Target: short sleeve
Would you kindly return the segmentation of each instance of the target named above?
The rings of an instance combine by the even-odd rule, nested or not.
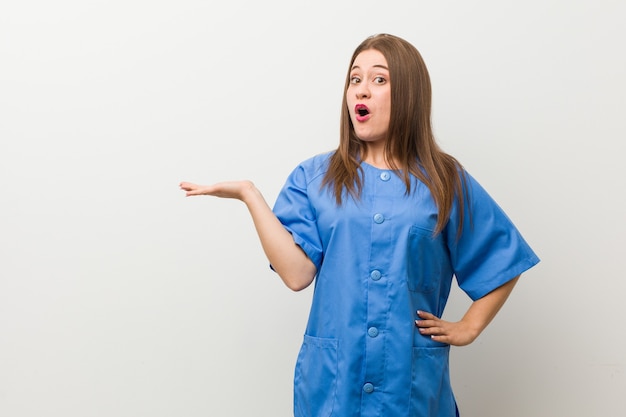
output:
[[[285,184],[279,194],[273,209],[275,214],[283,225],[292,235],[295,243],[300,246],[319,271],[322,262],[323,254],[321,239],[318,231],[316,217],[315,213],[311,205],[308,194],[308,184],[307,173],[304,165],[299,165],[288,177]]]
[[[453,207],[449,222],[444,231],[448,244],[453,269],[459,286],[475,301],[537,264],[540,260],[524,239],[510,219],[479,183],[466,172],[466,189],[464,218],[461,234],[457,234],[459,223],[458,204]]]

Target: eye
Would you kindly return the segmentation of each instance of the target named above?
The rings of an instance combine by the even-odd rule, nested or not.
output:
[[[374,83],[377,84],[384,84],[386,81],[386,79],[381,76],[378,76],[374,78]]]
[[[352,76],[350,79],[350,83],[353,84],[357,84],[362,80],[357,76]]]

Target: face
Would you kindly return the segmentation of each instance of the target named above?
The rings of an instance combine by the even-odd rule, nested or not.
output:
[[[351,120],[357,137],[367,143],[379,142],[383,143],[387,138],[391,112],[391,90],[389,76],[389,71],[385,57],[379,51],[371,49],[361,52],[356,58],[350,72],[350,83],[345,95]]]

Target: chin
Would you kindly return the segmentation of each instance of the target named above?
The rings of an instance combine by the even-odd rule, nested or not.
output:
[[[384,140],[383,137],[379,136],[380,135],[365,134],[361,135],[357,132],[355,132],[357,138],[362,141],[368,143],[378,142]]]

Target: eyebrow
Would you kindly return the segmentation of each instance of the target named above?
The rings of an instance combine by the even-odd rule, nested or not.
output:
[[[380,68],[384,69],[388,71],[389,69],[385,66],[381,64],[378,64],[371,66],[375,68]],[[352,70],[356,69],[360,69],[360,67],[356,65],[355,65],[350,69]]]

